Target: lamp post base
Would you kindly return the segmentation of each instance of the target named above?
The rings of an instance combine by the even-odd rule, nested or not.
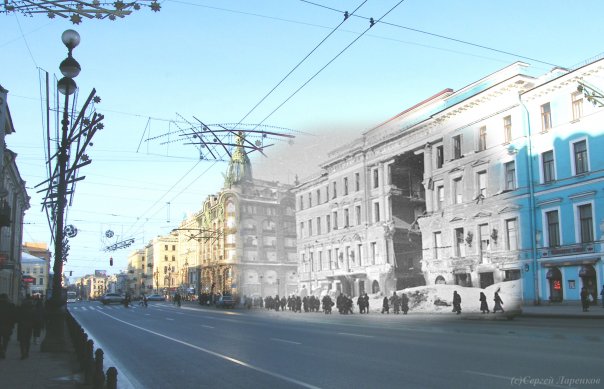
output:
[[[47,309],[46,334],[44,339],[41,344],[41,352],[64,352],[68,351],[65,336],[65,317],[64,306],[56,306],[52,304],[48,304]]]

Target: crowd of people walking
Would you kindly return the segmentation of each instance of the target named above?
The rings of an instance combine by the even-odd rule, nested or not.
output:
[[[17,341],[19,342],[21,359],[25,359],[29,357],[31,343],[37,344],[43,328],[45,320],[44,305],[40,299],[32,299],[30,295],[27,295],[20,305],[16,306],[8,300],[8,294],[0,294],[0,359],[5,358],[7,347],[15,327],[17,328]]]

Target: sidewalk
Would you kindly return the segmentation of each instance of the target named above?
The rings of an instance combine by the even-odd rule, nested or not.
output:
[[[583,312],[580,303],[554,304],[547,302],[540,305],[524,305],[522,308],[522,316],[527,317],[556,318],[570,318],[577,319],[575,318],[594,319],[604,319],[604,309],[601,304],[597,305],[591,305],[588,312]]]
[[[63,353],[49,353],[40,351],[40,343],[44,336],[39,339],[38,344],[32,344],[30,349],[29,358],[21,360],[19,344],[16,339],[16,329],[15,329],[8,346],[5,359],[0,359],[0,383],[3,388],[15,388],[32,389],[49,388],[60,389],[87,388],[91,387],[83,384],[83,376],[77,373],[79,365],[76,359],[76,355],[68,339],[68,351]]]

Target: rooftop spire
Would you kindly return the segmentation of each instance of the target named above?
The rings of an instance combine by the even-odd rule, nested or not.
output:
[[[225,186],[231,187],[232,185],[240,183],[243,181],[252,181],[252,172],[251,163],[243,146],[245,139],[245,134],[240,130],[236,135],[236,143],[237,145],[231,156],[231,160],[225,175]]]

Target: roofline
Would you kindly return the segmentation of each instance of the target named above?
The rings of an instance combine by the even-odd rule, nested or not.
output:
[[[450,93],[454,93],[454,90],[450,88],[446,88],[434,95],[420,102],[392,117],[372,128],[364,132],[363,131],[363,136],[369,132],[379,128],[400,117],[431,101],[436,99],[444,94]]]

